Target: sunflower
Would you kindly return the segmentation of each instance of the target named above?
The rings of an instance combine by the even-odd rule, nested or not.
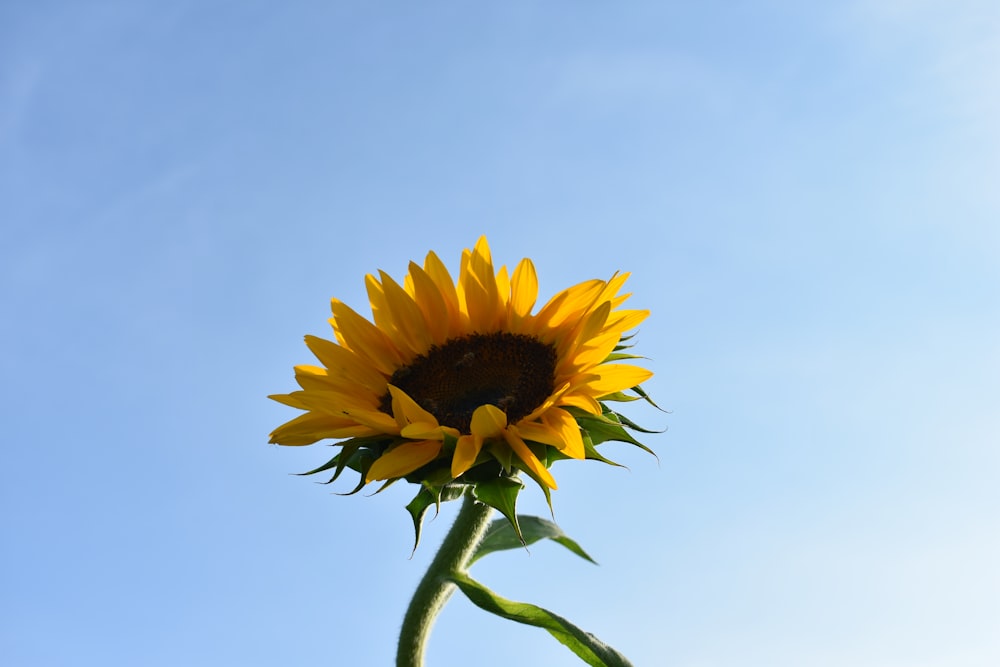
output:
[[[589,280],[559,292],[534,314],[538,291],[537,273],[530,259],[522,259],[511,274],[503,265],[496,271],[485,236],[470,250],[463,250],[457,282],[434,252],[428,253],[422,267],[412,262],[401,285],[383,271],[365,278],[373,318],[367,319],[337,299],[332,299],[332,325],[336,342],[307,335],[306,344],[322,365],[295,366],[295,377],[302,390],[269,397],[305,413],[273,430],[269,442],[285,445],[307,445],[326,439],[345,440],[341,454],[319,470],[349,466],[362,472],[361,486],[371,481],[400,479],[435,484],[475,483],[477,479],[523,471],[546,489],[557,487],[547,465],[558,458],[599,458],[592,445],[613,438],[638,444],[619,427],[636,425],[606,407],[606,401],[648,398],[639,386],[653,375],[650,371],[621,361],[639,358],[620,352],[624,334],[646,319],[648,311],[621,308],[630,294],[619,294],[629,274],[616,274],[608,280]],[[638,396],[623,393],[632,388]]]

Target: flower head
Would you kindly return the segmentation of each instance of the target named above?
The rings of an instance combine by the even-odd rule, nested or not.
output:
[[[590,280],[561,291],[533,314],[538,294],[537,274],[531,260],[523,259],[510,274],[505,266],[495,270],[485,236],[462,255],[457,282],[432,251],[421,266],[411,262],[402,285],[383,272],[365,279],[373,319],[368,320],[337,299],[332,299],[334,342],[307,335],[306,343],[321,364],[295,367],[300,390],[270,398],[306,412],[274,430],[270,442],[285,445],[307,445],[326,439],[343,440],[340,453],[316,471],[335,469],[334,478],[348,466],[362,473],[359,489],[370,481],[405,479],[421,483],[427,498],[439,501],[446,486],[508,483],[521,470],[547,490],[557,488],[548,466],[558,458],[607,460],[597,454],[594,445],[610,438],[638,444],[622,427],[635,425],[607,407],[607,401],[648,398],[640,387],[653,373],[626,362],[638,358],[621,352],[623,336],[647,317],[648,311],[622,308],[629,294],[619,294],[629,274],[616,274],[608,280]]]

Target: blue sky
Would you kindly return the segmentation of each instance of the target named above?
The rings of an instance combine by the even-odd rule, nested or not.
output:
[[[1000,420],[1000,80],[1000,5],[986,0],[861,0],[836,3],[751,2],[510,3],[9,2],[0,7],[0,362],[6,446],[2,499],[0,657],[9,665],[390,665],[397,626],[410,594],[454,513],[447,505],[410,561],[409,488],[344,498],[293,474],[325,461],[330,449],[269,447],[266,435],[294,412],[263,397],[292,389],[292,365],[310,361],[303,334],[326,335],[330,296],[364,309],[363,275],[381,268],[397,277],[432,248],[454,269],[461,250],[486,233],[499,263],[534,259],[545,296],[584,279],[630,270],[634,305],[653,311],[636,340],[656,374],[648,387],[670,414],[639,410],[635,417],[668,431],[648,439],[660,460],[614,444],[605,450],[630,470],[569,462],[556,465],[555,518],[602,564],[596,568],[547,543],[481,561],[472,572],[506,597],[538,603],[577,621],[641,665],[986,667],[1000,662]],[[580,664],[545,632],[496,620],[456,596],[431,638],[428,664]],[[545,514],[540,492],[526,490],[522,511]]]

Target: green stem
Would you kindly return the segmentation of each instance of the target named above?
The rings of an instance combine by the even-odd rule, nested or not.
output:
[[[457,517],[425,574],[416,589],[405,614],[400,634],[396,662],[397,667],[422,667],[426,644],[436,617],[456,588],[449,580],[450,574],[465,573],[469,561],[487,528],[493,508],[475,500],[471,492],[467,492]]]

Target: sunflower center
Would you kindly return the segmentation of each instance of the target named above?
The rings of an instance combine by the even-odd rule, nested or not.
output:
[[[549,397],[554,389],[556,358],[555,348],[528,335],[498,332],[487,334],[474,334],[450,340],[440,346],[435,346],[395,372],[388,382],[404,391],[422,407],[436,417],[439,424],[455,428],[464,433],[470,433],[470,422],[475,409],[485,404],[491,404],[506,412],[509,423],[516,423],[531,413]],[[391,396],[387,393],[382,399],[380,409],[391,415]]]

